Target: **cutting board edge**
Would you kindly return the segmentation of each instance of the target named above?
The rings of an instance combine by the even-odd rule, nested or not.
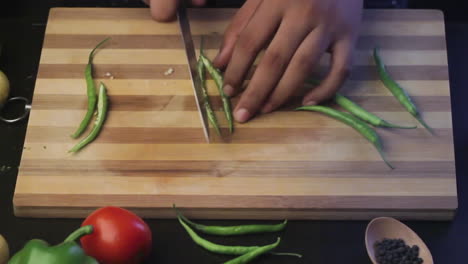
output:
[[[205,210],[197,209],[184,209],[184,214],[188,217],[194,219],[205,219],[220,220],[224,219],[241,220],[281,220],[285,219],[292,220],[321,220],[332,221],[336,220],[357,221],[370,220],[374,218],[383,216],[392,217],[402,220],[435,221],[452,221],[456,214],[457,210],[423,210],[416,212],[413,210],[299,210],[295,211],[285,210],[274,210],[264,209],[260,210],[242,209],[237,210],[229,209],[209,209]],[[84,218],[97,208],[93,208],[37,207],[22,207],[14,206],[14,213],[16,217],[29,218]],[[126,208],[143,218],[152,219],[176,219],[173,209],[163,208]]]

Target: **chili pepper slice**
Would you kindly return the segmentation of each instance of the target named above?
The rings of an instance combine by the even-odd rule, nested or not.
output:
[[[196,230],[206,234],[225,236],[230,236],[250,234],[260,233],[277,232],[283,230],[287,224],[287,220],[279,224],[271,225],[249,225],[227,226],[208,226],[196,223],[192,221],[187,218],[181,213],[176,209],[178,215],[183,221]]]
[[[263,254],[267,253],[276,248],[279,244],[281,240],[279,237],[276,242],[272,244],[263,246],[256,249],[238,257],[229,261],[228,261],[223,264],[244,264],[249,262]]]
[[[94,82],[92,74],[93,66],[92,66],[94,55],[97,49],[111,38],[106,38],[94,47],[94,49],[90,52],[87,65],[85,69],[85,78],[87,86],[87,96],[88,102],[87,111],[77,130],[70,136],[73,138],[78,138],[85,131],[89,124],[95,111],[97,98],[96,97],[96,91]]]
[[[366,110],[358,105],[354,102],[341,94],[337,93],[334,98],[334,100],[337,104],[357,117],[375,126],[380,127],[396,128],[405,129],[415,129],[417,126],[401,126],[390,123],[371,113]]]
[[[412,101],[410,97],[402,87],[394,80],[392,78],[387,71],[385,66],[378,52],[378,48],[374,48],[373,55],[376,66],[377,65],[379,76],[384,85],[387,87],[394,96],[407,111],[416,119],[432,134],[434,134],[432,128],[428,126],[424,120],[422,119],[418,110]]]
[[[223,109],[227,120],[229,125],[229,130],[232,134],[234,128],[233,127],[233,119],[231,106],[229,98],[226,96],[223,90],[224,80],[222,74],[204,54],[201,54],[200,57],[206,68],[214,80],[216,84],[220,94],[223,106]]]
[[[204,106],[207,112],[208,119],[214,128],[219,137],[220,135],[221,137],[221,133],[216,115],[211,106],[206,88],[206,84],[205,71],[206,69],[201,57],[203,53],[203,36],[201,39],[200,51],[200,55],[198,61],[197,67],[202,89],[202,91],[204,102]]]
[[[100,83],[98,103],[97,118],[96,116],[95,124],[89,135],[77,144],[71,149],[70,148],[69,152],[76,152],[80,150],[93,141],[94,141],[100,132],[105,121],[108,109],[108,98],[105,86],[102,82]]]
[[[327,115],[352,127],[362,135],[370,142],[371,142],[379,153],[384,162],[392,169],[394,168],[386,159],[383,153],[382,148],[381,141],[378,135],[368,124],[361,120],[348,113],[342,112],[326,106],[315,105],[313,106],[303,106],[295,109],[297,110],[316,111]]]

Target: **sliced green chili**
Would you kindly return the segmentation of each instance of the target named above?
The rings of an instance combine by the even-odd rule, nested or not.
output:
[[[227,226],[208,226],[196,223],[192,221],[187,218],[181,213],[177,211],[178,215],[183,221],[196,230],[206,234],[226,236],[230,236],[250,234],[260,233],[277,232],[283,230],[287,224],[287,220],[279,224],[271,225],[249,225]]]
[[[208,93],[206,88],[205,69],[206,71],[205,66],[201,58],[201,57],[203,53],[203,37],[201,38],[200,53],[200,58],[199,56],[197,67],[200,80],[201,84],[204,102],[204,106],[207,112],[207,116],[210,123],[211,123],[215,130],[219,137],[220,135],[221,137],[221,132],[220,130],[218,121],[215,112],[214,112],[210,103]]]
[[[301,110],[314,111],[319,112],[325,114],[350,126],[356,130],[360,133],[370,142],[371,142],[379,153],[384,162],[392,169],[394,168],[386,159],[383,153],[380,139],[378,135],[368,124],[361,120],[348,113],[342,112],[326,106],[315,105],[313,106],[305,106],[297,108],[296,110]]]
[[[95,111],[96,105],[96,91],[94,82],[92,74],[93,67],[92,66],[94,55],[97,49],[111,38],[106,38],[94,47],[94,49],[90,52],[88,60],[88,64],[86,65],[85,72],[85,76],[87,87],[87,96],[88,102],[87,111],[77,130],[70,136],[73,138],[78,138],[85,131],[89,124]]]
[[[71,149],[70,148],[69,152],[76,152],[80,150],[93,141],[98,135],[101,130],[107,115],[108,107],[108,98],[107,94],[106,89],[102,81],[100,84],[98,102],[97,116],[93,127],[89,135],[82,140]]]
[[[433,135],[433,130],[426,123],[421,117],[419,112],[409,96],[403,88],[394,80],[392,78],[387,71],[385,66],[380,56],[379,55],[378,48],[374,48],[373,54],[374,60],[377,66],[380,79],[383,83],[390,91],[394,96],[405,108],[412,116],[416,119]]]
[[[243,264],[247,263],[260,256],[261,255],[265,254],[276,248],[279,244],[281,240],[279,237],[276,242],[272,244],[263,246],[256,249],[238,257],[229,261],[228,261],[223,264]]]
[[[219,91],[220,95],[223,105],[224,112],[229,125],[229,130],[232,134],[233,130],[233,119],[230,101],[229,99],[223,91],[224,81],[223,77],[221,73],[204,54],[200,54],[202,55],[200,57],[209,73],[211,75],[215,82]]]
[[[395,128],[406,129],[413,129],[417,126],[401,126],[390,123],[371,113],[366,110],[355,103],[351,100],[341,94],[337,93],[334,98],[334,101],[340,106],[357,117],[369,123],[374,126],[381,127]]]

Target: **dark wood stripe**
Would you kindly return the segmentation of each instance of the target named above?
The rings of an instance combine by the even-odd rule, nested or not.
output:
[[[449,221],[454,219],[456,209],[443,209],[437,210],[425,209],[421,210],[417,209],[386,209],[382,210],[376,209],[371,210],[365,209],[307,209],[301,210],[286,208],[288,209],[267,209],[257,208],[251,209],[247,208],[237,209],[203,209],[195,207],[196,208],[183,208],[185,215],[192,219],[240,219],[239,224],[245,224],[245,220],[249,219],[258,221],[262,219],[264,223],[275,223],[270,220],[277,220],[281,221],[285,218],[292,220],[358,220],[370,220],[383,215],[402,220],[410,220]],[[14,203],[14,212],[16,216],[21,217],[50,218],[85,218],[95,210],[100,207],[116,203],[115,206],[121,206],[119,198],[117,201],[112,201],[104,202],[100,205],[90,206],[71,207],[67,206],[17,206]],[[125,207],[143,218],[171,219],[175,218],[174,210],[170,208],[135,207],[135,205],[129,205]],[[23,199],[35,199],[34,195],[20,194],[15,196],[15,201],[24,204]]]
[[[115,95],[110,97],[110,109],[114,111],[197,111],[197,107],[193,96],[175,96],[133,95]],[[87,105],[87,100],[85,95],[68,95],[36,94],[33,99],[33,109],[70,109],[86,109]],[[406,111],[393,96],[374,96],[370,97],[362,96],[354,96],[349,98],[369,111],[392,112],[402,112]],[[416,96],[411,98],[422,112],[451,112],[450,96]],[[286,105],[277,111],[291,111],[301,105],[301,97],[295,97]],[[222,104],[219,96],[214,96],[210,98],[211,100],[213,109],[218,110],[222,110]],[[239,100],[239,96],[231,99],[234,108]]]
[[[109,72],[117,79],[190,79],[188,69],[186,65],[168,65],[156,64],[142,65],[132,64],[126,65],[104,64],[96,64],[94,68],[94,74],[95,78],[108,78],[104,75]],[[387,69],[393,78],[397,80],[448,80],[448,66],[422,65],[416,66],[388,66]],[[84,78],[84,64],[42,64],[39,68],[38,78],[44,79],[69,78],[75,79]],[[379,78],[375,66],[355,66],[352,70],[350,80],[378,80]],[[168,76],[163,75],[170,68],[174,68],[174,73]],[[249,80],[255,69],[253,66],[247,77]],[[325,72],[326,68],[320,68],[317,72]]]
[[[426,179],[431,178],[453,178],[455,167],[452,161],[430,161],[426,162],[414,161],[410,162],[400,161],[391,162],[399,169],[393,171],[384,169],[385,165],[380,161],[353,161],[340,162],[338,167],[336,161],[246,161],[239,162],[235,161],[154,161],[132,160],[119,161],[115,160],[60,160],[38,159],[23,159],[21,166],[21,174],[31,176],[42,176],[73,177],[77,175],[93,177],[97,174],[102,175],[124,176],[129,177],[154,177],[158,176],[165,177],[241,177],[250,176],[255,177],[261,175],[261,177],[306,177],[328,177],[351,178],[361,177],[384,178],[404,178],[413,177]]]
[[[395,50],[446,50],[446,40],[444,36],[361,36],[358,40],[357,44],[357,48],[361,50],[370,50],[375,47],[379,47],[380,49]]]
[[[378,10],[370,9],[365,9],[363,13],[363,21],[432,21],[436,22],[444,19],[442,11],[438,10],[422,10],[400,9],[394,10],[376,9]]]
[[[117,17],[122,20],[146,20],[151,19],[149,9],[137,8],[139,9],[121,8],[99,8],[89,9],[62,8],[58,9],[52,9],[51,18],[56,19],[106,20],[115,20]],[[441,11],[435,10],[376,10],[364,10],[363,17],[364,22],[385,21],[437,21],[443,19],[443,15]],[[204,11],[192,14],[190,14],[190,18],[202,21],[209,19],[211,21],[228,21],[235,13],[237,9],[205,9]]]
[[[260,195],[256,196],[244,195],[241,197],[237,197],[229,195],[180,195],[104,195],[100,194],[96,195],[90,194],[68,195],[58,194],[15,194],[14,202],[16,206],[21,206],[23,200],[28,202],[28,206],[68,206],[72,204],[75,206],[83,206],[83,203],[87,206],[117,205],[122,207],[139,205],[139,207],[166,208],[171,208],[173,204],[177,204],[182,210],[185,206],[200,208],[210,208],[225,209],[229,210],[243,208],[268,210],[269,208],[282,210],[286,208],[291,211],[298,210],[326,211],[331,209],[321,209],[324,208],[334,208],[331,210],[354,209],[375,209],[379,210],[386,209],[394,209],[398,210],[411,209],[419,211],[426,209],[430,210],[445,209],[455,209],[457,205],[456,202],[456,197],[436,196],[427,197],[411,196],[325,196],[321,195],[299,196],[278,196]]]
[[[361,36],[358,41],[357,48],[363,50],[370,50],[377,46],[382,49],[399,50],[444,50],[446,46],[445,36]],[[105,47],[107,49],[183,49],[183,45],[180,36],[176,35],[110,35],[112,38]],[[49,34],[47,34],[43,46],[44,48],[91,49],[97,43],[108,36],[100,35]],[[206,49],[218,49],[222,41],[222,36],[214,35],[204,35],[204,44]],[[195,48],[199,50],[200,39],[200,35],[194,35],[193,37]]]
[[[420,66],[386,66],[387,70],[390,74],[395,80],[448,80],[448,66],[422,65]],[[379,79],[377,71],[375,66],[354,66],[351,73],[350,79],[355,80],[377,80]]]
[[[350,133],[349,129],[336,128],[237,128],[235,133],[230,136],[226,128],[223,132],[223,140],[213,134],[212,139],[214,143],[230,142],[240,144],[248,143],[257,144],[294,144],[298,142],[324,142],[347,141],[351,140],[365,143],[365,139],[357,133]],[[201,132],[200,128],[144,128],[122,127],[107,127],[101,131],[97,142],[102,143],[129,144],[147,144],[174,143],[178,144],[191,143],[204,143],[205,139]],[[48,143],[70,143],[71,141],[69,136],[75,128],[73,127],[52,127],[30,126],[28,129],[28,142],[33,143],[44,143],[45,148]],[[418,142],[424,142],[428,144],[451,140],[452,136],[452,129],[435,129],[435,133],[439,136],[429,138],[419,136],[424,133],[423,127],[415,130],[394,130],[383,133],[381,135],[383,141],[389,140],[397,134],[401,139],[400,143],[408,140],[413,143]]]

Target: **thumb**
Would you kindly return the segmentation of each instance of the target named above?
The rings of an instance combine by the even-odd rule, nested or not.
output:
[[[166,22],[175,19],[178,6],[180,2],[180,0],[147,0],[144,2],[149,1],[150,3],[151,14],[154,20],[161,22]]]

